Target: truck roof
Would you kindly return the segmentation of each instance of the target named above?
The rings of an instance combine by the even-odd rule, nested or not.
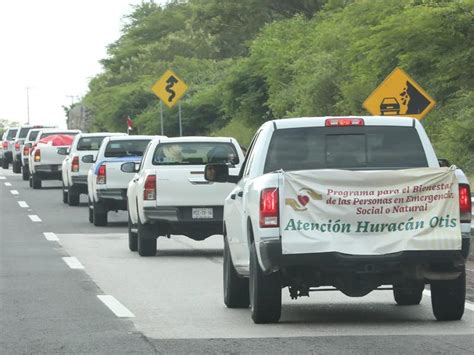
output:
[[[162,137],[161,141],[164,142],[230,142],[234,139],[230,137],[217,137],[195,136],[187,136],[185,137],[176,137],[164,138]]]
[[[95,132],[93,133],[81,133],[80,135],[81,139],[83,137],[94,137],[111,136],[109,137],[116,136],[121,136],[119,137],[127,136],[127,134],[126,133],[110,132]]]
[[[384,116],[326,116],[322,117],[306,117],[282,119],[269,121],[263,125],[275,125],[276,129],[303,127],[325,126],[326,119],[336,119],[340,118],[363,119],[366,126],[413,126],[416,124],[417,120],[411,117],[391,116],[390,117]]]
[[[114,135],[106,138],[110,140],[108,141],[123,140],[139,140],[150,139],[161,138],[164,136],[145,135],[131,135],[133,136],[127,135]]]

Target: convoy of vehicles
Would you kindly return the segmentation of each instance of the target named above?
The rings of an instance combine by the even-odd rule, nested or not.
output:
[[[208,163],[221,163],[230,165],[230,170],[237,175],[243,158],[243,154],[237,141],[232,138],[184,137],[155,139],[148,147],[139,169],[134,169],[134,163],[124,163],[123,170],[138,172],[129,184],[127,194],[129,218],[129,249],[137,252],[142,256],[155,256],[157,236],[185,235],[194,240],[203,240],[212,235],[222,233],[223,201],[232,189],[232,184],[212,184],[204,179],[204,166]]]
[[[224,303],[229,308],[250,308],[254,323],[270,323],[279,321],[282,307],[282,289],[287,287],[293,299],[330,287],[353,297],[361,297],[384,285],[392,286],[395,302],[400,305],[416,305],[421,301],[425,285],[430,285],[433,312],[437,320],[458,320],[463,316],[466,287],[465,261],[469,253],[471,224],[471,197],[468,181],[460,168],[439,168],[450,164],[438,159],[422,126],[417,119],[393,116],[377,117],[318,117],[285,119],[266,122],[257,131],[245,156],[234,138],[198,137],[129,136],[121,133],[82,133],[78,130],[45,129],[28,126],[8,128],[1,138],[0,161],[5,170],[11,164],[34,189],[42,188],[42,180],[63,180],[63,202],[78,206],[80,194],[88,194],[89,221],[98,227],[107,225],[109,211],[128,210],[128,248],[142,256],[156,255],[157,237],[181,234],[195,240],[203,240],[214,234],[224,234],[223,276]],[[344,224],[341,206],[333,206],[328,198],[336,181],[348,184],[344,193],[339,195],[340,205],[347,205],[354,187],[377,186],[393,197],[398,177],[431,177],[434,173],[453,177],[447,196],[455,201],[451,216],[435,217],[439,223],[422,230],[423,239],[393,221],[397,218],[373,208],[361,208],[362,224],[367,223],[379,212],[386,226],[395,225],[394,242],[379,234],[378,245],[371,245],[367,230],[355,239],[346,239],[337,246],[336,240],[350,236],[351,229]],[[441,232],[431,244],[423,243],[438,226],[449,229],[454,241],[446,240]],[[314,218],[309,222],[288,219],[294,214]],[[302,184],[298,194],[288,195],[296,181]],[[328,232],[329,240],[313,239],[315,233]],[[359,198],[357,202],[364,206],[373,200]],[[422,212],[407,213],[410,222]],[[331,218],[325,224],[323,216]]]

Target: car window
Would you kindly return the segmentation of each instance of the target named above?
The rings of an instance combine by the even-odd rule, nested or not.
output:
[[[229,163],[234,165],[239,163],[239,158],[234,146],[232,143],[218,142],[172,142],[168,143],[160,143],[157,147],[153,159],[153,165],[203,165],[209,163]]]
[[[7,134],[6,140],[13,140],[15,137],[18,130],[19,129],[10,129]]]
[[[34,130],[29,132],[28,140],[31,141],[35,141],[40,131],[38,130]]]
[[[97,137],[84,137],[80,138],[76,149],[79,151],[95,151],[99,150],[101,144],[105,137],[106,136],[101,136]]]
[[[138,156],[142,156],[147,146],[151,139],[145,139],[141,140],[116,140],[108,142],[104,153],[104,157],[117,157]]]
[[[27,137],[28,133],[31,129],[31,127],[23,127],[22,129],[21,127],[18,138],[21,139],[23,139]]]
[[[425,153],[416,129],[411,127],[382,126],[374,127],[352,127],[318,127],[281,129],[274,132],[270,145],[264,168],[264,173],[282,169],[287,171],[298,170],[331,168],[340,169],[378,169],[424,167],[428,166]]]

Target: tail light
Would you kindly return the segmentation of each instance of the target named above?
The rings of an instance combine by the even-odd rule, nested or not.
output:
[[[279,188],[266,188],[261,192],[260,201],[260,227],[264,228],[279,227]]]
[[[97,178],[97,184],[106,184],[106,165],[101,165],[99,168]]]
[[[30,151],[29,147],[25,145],[23,149],[23,154],[24,156],[28,156]]]
[[[155,200],[156,198],[156,175],[148,175],[145,181],[144,190],[144,194],[143,199],[146,200]]]
[[[41,152],[39,148],[35,150],[34,155],[34,161],[36,162],[40,162],[41,160]]]
[[[364,126],[364,120],[360,118],[336,118],[332,119],[326,119],[325,124],[326,127],[339,126]]]
[[[15,149],[16,151],[20,151],[20,142],[15,142]]]
[[[74,156],[72,162],[71,167],[71,171],[74,172],[79,172],[79,158],[78,156]]]
[[[3,141],[2,144],[3,149],[8,149],[8,141]]]
[[[465,184],[459,184],[459,198],[460,212],[460,216],[461,222],[470,222],[471,220],[472,214],[471,209],[472,211],[472,203],[471,198],[470,189],[469,185]]]

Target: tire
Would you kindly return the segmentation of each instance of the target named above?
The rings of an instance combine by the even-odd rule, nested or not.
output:
[[[90,223],[93,223],[94,221],[93,210],[93,206],[89,198],[88,201],[88,219]]]
[[[464,312],[466,288],[466,279],[465,266],[460,276],[456,280],[433,281],[431,283],[431,298],[432,308],[435,318],[439,321],[445,321],[460,320],[462,317]]]
[[[30,175],[29,171],[27,167],[23,167],[22,172],[22,179],[25,181],[29,180],[30,176]]]
[[[100,204],[93,202],[93,224],[96,226],[106,226],[107,224],[107,211],[102,211],[101,207],[100,209]]]
[[[67,196],[67,201],[69,206],[78,206],[80,201],[80,195],[72,192],[71,189],[72,188],[69,188]]]
[[[32,182],[32,175],[30,175],[29,182],[29,187],[32,188],[33,187]]]
[[[12,169],[13,173],[20,174],[21,172],[21,162],[17,161],[18,162],[13,162],[12,165]]]
[[[157,239],[154,235],[153,227],[151,225],[143,224],[141,223],[138,217],[138,225],[137,246],[138,254],[141,256],[155,256],[157,247]]]
[[[62,189],[62,199],[63,203],[68,203],[68,192],[67,192],[64,184],[63,182]]]
[[[40,177],[36,174],[32,174],[31,183],[32,188],[35,189],[41,189],[42,185],[42,182],[41,177]]]
[[[250,279],[249,283],[251,314],[253,320],[255,324],[271,323],[275,323],[279,321],[281,314],[281,273],[278,271],[267,275],[262,271],[258,262],[255,245],[252,244],[250,256]]]
[[[394,298],[397,304],[402,306],[409,305],[416,305],[420,304],[423,294],[424,284],[417,287],[408,288],[396,285],[393,286],[393,292]]]
[[[135,252],[138,250],[138,234],[137,232],[133,232],[132,229],[137,227],[135,224],[134,226],[130,218],[130,215],[128,215],[128,235],[129,247],[130,251]]]
[[[3,158],[2,163],[2,168],[4,169],[8,169],[9,167],[9,163],[7,159],[5,158]]]
[[[225,305],[229,308],[248,308],[250,303],[249,288],[249,279],[239,276],[233,264],[227,239],[228,238],[224,237],[224,245],[223,268],[223,277],[224,299]]]

